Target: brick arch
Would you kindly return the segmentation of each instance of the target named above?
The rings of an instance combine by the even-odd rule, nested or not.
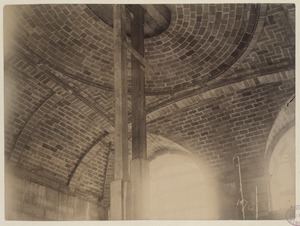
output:
[[[89,95],[89,92],[82,92],[89,89],[91,85],[90,84],[82,83],[79,79],[78,81],[71,76],[66,72],[54,66],[44,58],[29,47],[23,43],[19,45],[20,51],[19,55],[23,58],[26,63],[33,67],[43,75],[42,78],[47,81],[46,84],[52,89],[56,92],[62,95],[67,95],[71,94],[78,99],[75,101],[71,101],[80,107],[79,101],[86,105],[85,110],[86,114],[92,115],[93,119],[108,129],[112,129],[113,121],[113,117],[111,111],[111,106],[106,102],[111,102],[113,98],[112,92],[105,92],[101,97],[101,101],[104,100],[106,103],[104,107],[100,102],[99,104],[99,97],[95,98],[96,100],[90,96],[96,92],[94,92]],[[107,110],[107,114],[103,109]],[[41,79],[38,77],[39,81]],[[46,82],[42,81],[44,83]]]
[[[89,149],[94,139],[102,133],[109,133],[104,131],[85,116],[79,112],[71,109],[75,106],[63,104],[67,101],[63,99],[64,103],[57,102],[51,108],[47,108],[46,113],[41,118],[34,128],[33,132],[25,135],[30,137],[26,142],[26,147],[20,158],[19,165],[33,171],[38,171],[46,177],[52,178],[58,180],[61,184],[66,184],[70,174],[72,174],[74,168]]]
[[[243,165],[249,173],[253,169],[258,174],[263,173],[264,167],[263,158],[268,135],[273,123],[280,109],[290,96],[294,94],[294,70],[289,71],[280,73],[268,74],[254,79],[248,80],[240,87],[234,84],[230,87],[221,87],[218,89],[213,89],[206,94],[188,98],[187,100],[183,99],[178,106],[168,106],[157,114],[147,116],[147,127],[148,131],[165,137],[177,143],[198,155],[219,172],[220,176],[229,177],[233,174],[225,174],[232,169],[232,156],[236,154],[240,154]],[[288,90],[284,93],[282,90]],[[152,120],[149,116],[153,116]]]
[[[190,153],[189,151],[178,144],[162,136],[151,133],[148,133],[147,136],[147,155],[149,159],[155,158],[155,156],[166,151],[168,152],[172,151],[173,152],[186,153]]]
[[[28,138],[28,131],[32,130],[40,118],[41,110],[46,112],[47,106],[52,106],[51,101],[55,102],[58,97],[48,84],[44,83],[43,80],[37,80],[32,77],[38,76],[39,72],[18,57],[11,57],[6,64],[10,66],[5,68],[5,72],[7,76],[4,82],[5,86],[5,129],[6,135],[5,150],[8,155],[8,159],[15,159],[12,161],[16,162],[20,153],[25,145],[24,141]],[[22,65],[22,69],[17,69],[16,65]],[[31,75],[29,72],[30,69]]]
[[[90,198],[101,202],[104,197],[105,187],[110,181],[107,182],[108,166],[110,159],[110,155],[112,151],[111,142],[108,143],[106,135],[108,134],[102,134],[91,144],[82,156],[73,171],[69,178],[68,186],[73,190],[78,193],[82,193],[86,196]]]
[[[39,89],[44,88],[44,94],[47,94],[46,98],[31,115],[18,137],[15,144],[16,150],[13,155],[11,163],[16,163],[21,167],[37,174],[37,177],[49,177],[43,181],[38,179],[39,183],[49,186],[54,186],[51,181],[57,180],[57,184],[61,187],[68,183],[68,178],[72,178],[86,153],[92,148],[93,138],[88,138],[91,130],[95,129],[96,132],[92,131],[94,138],[98,134],[111,132],[113,128],[92,105],[90,101],[94,101],[89,94],[78,91],[77,87],[84,89],[88,89],[88,85],[78,84],[72,80],[62,76],[59,72],[51,68],[40,58],[24,46],[19,44],[17,56],[12,57],[7,64],[12,64],[10,69],[12,74],[24,75],[27,79],[25,84],[33,83],[39,87]],[[71,148],[70,142],[73,138],[65,133],[67,129],[72,135],[76,129],[77,133],[85,133],[80,139],[76,134],[73,144],[80,143],[75,140],[88,139],[88,144],[79,151],[78,147]],[[86,119],[90,126],[88,130],[83,128],[72,128],[74,124],[71,115],[76,112],[80,112],[81,118],[75,117],[79,121]],[[92,187],[90,192],[85,193],[89,189],[80,187],[78,193],[87,198],[94,200],[94,201],[103,196],[107,199],[107,195],[100,194],[95,194]],[[69,122],[64,123],[63,127],[57,128],[52,126],[56,124],[63,125],[59,121],[64,118],[68,118]],[[73,157],[64,153],[66,149],[75,149]],[[13,63],[23,64],[24,72],[13,66]],[[61,140],[56,144],[49,136],[56,136]],[[56,174],[54,169],[48,169],[52,162],[59,172]],[[107,190],[107,186],[101,179],[99,187],[102,189],[101,184],[105,184],[105,190]],[[45,153],[39,154],[39,143],[43,143],[40,149]],[[45,128],[39,124],[44,121],[51,124],[43,124]],[[34,134],[43,134],[40,138],[36,138]],[[93,180],[93,175],[87,175],[88,179]],[[66,164],[67,172],[63,171],[64,164]],[[106,165],[105,160],[101,159],[104,161],[101,165]],[[60,174],[66,174],[63,178]],[[67,140],[63,139],[67,136]],[[33,143],[32,138],[35,140]],[[73,187],[67,189],[75,188]]]
[[[295,34],[295,26],[296,28],[295,23],[295,5],[293,4],[286,4],[282,5],[282,6],[287,16],[289,21],[289,25],[290,25],[292,29],[294,34]]]
[[[295,205],[295,195],[296,191],[295,182],[296,175],[295,166],[296,163],[295,158],[296,153],[295,142],[295,126],[293,125],[286,129],[287,125],[284,129],[276,141],[271,153],[267,166],[266,173],[268,180],[269,189],[270,211],[274,211],[274,215],[281,215],[282,219],[285,215],[287,209]]]
[[[63,117],[66,115],[66,111],[71,111],[73,110],[67,107],[73,104],[74,108],[84,113],[88,118],[92,118],[95,123],[100,126],[101,130],[105,127],[107,130],[111,130],[111,125],[94,109],[89,106],[90,103],[88,97],[84,97],[78,92],[77,96],[71,91],[68,88],[66,81],[62,80],[58,77],[54,77],[49,75],[45,67],[41,67],[34,62],[38,60],[34,58],[36,57],[31,55],[31,61],[26,57],[22,59],[17,56],[14,60],[27,66],[25,71],[21,71],[16,68],[11,69],[10,73],[16,73],[20,76],[23,76],[27,83],[33,84],[41,90],[41,86],[44,90],[44,94],[46,94],[46,98],[37,107],[33,107],[33,102],[27,105],[32,107],[35,110],[29,115],[27,120],[24,124],[18,135],[15,139],[10,155],[13,156],[14,162],[19,162],[21,156],[22,150],[29,150],[30,148],[26,143],[42,118],[49,113],[49,109],[54,109],[57,107],[62,107],[61,101],[66,103],[66,108],[59,113],[58,117]],[[30,77],[27,73],[27,71],[34,71]],[[24,50],[23,54],[29,54],[23,49]],[[26,99],[22,101],[26,104]]]
[[[216,79],[219,80],[233,73],[235,68],[244,61],[244,60],[251,52],[255,47],[263,29],[267,12],[267,6],[266,4],[262,4],[261,6],[260,4],[260,8],[258,21],[256,26],[255,31],[251,40],[248,46],[241,55],[231,66],[228,70],[224,72],[221,76]]]
[[[15,73],[26,76],[30,82],[56,93],[62,97],[60,98],[71,97],[73,103],[77,109],[83,108],[86,114],[93,118],[93,120],[108,130],[113,130],[113,124],[112,107],[110,104],[113,98],[113,92],[109,96],[106,91],[99,99],[98,95],[94,98],[90,97],[96,92],[82,92],[91,88],[89,84],[82,83],[71,78],[62,71],[59,70],[44,58],[29,47],[26,43],[21,42],[14,45],[12,49],[16,50],[16,54],[9,57],[6,62],[8,66],[6,72]],[[21,65],[23,70],[16,67],[16,65]],[[105,105],[102,105],[101,101],[105,101]],[[99,92],[99,87],[97,89]]]
[[[184,192],[193,185],[189,193],[180,196],[177,200],[183,197],[187,198],[175,204],[180,205],[175,208],[183,208],[179,206],[183,204],[203,209],[209,212],[211,219],[216,219],[219,214],[219,197],[218,184],[216,180],[216,175],[213,169],[208,166],[205,162],[185,148],[163,137],[151,134],[152,138],[155,138],[158,142],[163,141],[167,145],[160,144],[152,150],[153,155],[148,158],[149,163],[150,183],[150,187],[155,191],[149,196],[157,194],[157,190],[161,196],[155,199],[151,199],[151,205],[155,206],[151,208],[151,212],[157,208],[159,209],[160,204],[159,203],[165,197],[170,197],[168,191],[170,191],[173,195],[173,190],[176,190],[176,194]],[[166,187],[166,180],[170,180],[171,184],[174,177],[176,180],[185,181],[179,188],[173,184]],[[160,171],[171,173],[171,175],[162,180],[160,177]],[[192,219],[201,219],[201,213],[202,212],[191,214]],[[194,177],[191,177],[191,174],[183,174],[182,169],[189,170],[191,166],[194,170],[187,172],[192,172]],[[159,214],[162,219],[167,219],[164,212],[164,208]],[[179,164],[170,164],[167,160],[175,161]],[[196,200],[195,199],[199,200],[196,205],[192,200]],[[180,213],[175,219],[181,219]],[[154,216],[149,216],[150,219],[155,219]],[[164,187],[163,191],[160,191],[161,187]],[[185,168],[180,168],[183,164]],[[169,199],[170,203],[174,199]],[[173,173],[178,171],[179,174]],[[184,218],[185,220],[191,218]],[[166,202],[167,206],[169,202]]]
[[[192,4],[190,5],[180,5],[172,6],[173,14],[171,23],[168,29],[160,35],[145,41],[145,57],[155,72],[147,74],[146,89],[147,94],[176,92],[180,90],[200,84],[207,80],[211,80],[219,76],[240,58],[247,49],[252,47],[259,32],[266,7],[253,4],[208,4],[198,5]],[[112,29],[102,21],[97,19],[94,14],[90,12],[86,5],[70,5],[37,5],[30,7],[25,5],[18,8],[18,20],[23,31],[19,42],[26,42],[30,49],[36,49],[37,54],[44,55],[45,60],[51,62],[55,67],[64,71],[75,78],[84,77],[83,81],[89,83],[96,83],[103,88],[110,90],[113,84],[112,45]]]
[[[18,22],[23,25],[19,28],[23,30],[23,36],[20,40],[21,43],[26,41],[29,48],[36,50],[38,54],[45,56],[45,60],[49,61],[67,72],[76,76],[84,75],[94,82],[97,82],[104,86],[108,86],[113,83],[113,76],[111,76],[113,72],[113,57],[112,50],[113,46],[112,37],[112,29],[90,12],[86,5],[63,4],[59,6],[55,5],[39,5],[29,6],[25,5],[17,7],[18,15]],[[99,77],[99,71],[103,76]]]
[[[206,176],[206,174],[213,178],[215,174],[213,172],[209,167],[200,157],[196,155],[186,148],[177,143],[166,138],[160,135],[157,135],[152,133],[148,133],[147,138],[148,147],[147,148],[148,155],[148,159],[150,162],[154,160],[160,156],[168,154],[176,154],[185,157],[190,160],[198,166],[204,173]]]
[[[229,10],[229,5],[222,5],[206,4],[201,6],[197,5],[177,5],[173,11],[176,11],[176,18],[173,19],[167,31],[149,41],[149,43],[145,42],[145,57],[154,68],[154,72],[147,75],[150,79],[146,83],[149,91],[158,92],[161,94],[173,93],[178,91],[215,78],[228,69],[242,54],[248,47],[250,42],[255,34],[256,39],[261,29],[262,18],[264,18],[265,8],[261,9],[256,5],[231,5]],[[218,16],[229,23],[220,25],[215,22]],[[237,35],[233,43],[229,37],[237,31],[241,36]],[[228,11],[232,12],[229,20],[225,15]],[[228,49],[229,43],[236,48]],[[260,23],[259,29],[256,31],[258,20]],[[246,19],[246,11],[248,11],[249,18]],[[200,32],[191,32],[197,28]],[[217,30],[223,26],[223,31]],[[211,61],[215,62],[212,68]],[[179,64],[182,68],[177,68]],[[153,42],[156,44],[153,48]],[[232,21],[231,25],[228,21]]]
[[[198,103],[203,100],[220,97],[224,95],[228,95],[233,94],[239,91],[245,90],[249,88],[257,86],[276,82],[281,81],[293,80],[295,77],[295,69],[283,71],[269,74],[261,75],[256,78],[248,78],[233,82],[234,83],[222,83],[221,85],[214,87],[210,87],[210,89],[199,90],[198,92],[193,93],[180,96],[171,101],[164,104],[159,104],[158,106],[154,106],[148,109],[147,113],[147,122],[151,122],[162,115],[167,115],[178,109],[182,109],[188,106]]]
[[[40,119],[44,117],[49,107],[51,108],[61,99],[56,95],[53,94],[45,100],[39,107],[30,117],[21,131],[11,151],[11,154],[9,159],[13,162],[18,163],[22,157],[25,151],[29,149],[30,148],[27,144],[27,142],[37,125],[38,125],[39,121],[38,119]]]
[[[276,119],[274,122],[269,134],[266,146],[265,153],[265,158],[267,162],[267,166],[269,165],[269,161],[271,157],[273,150],[277,143],[280,139],[291,127],[295,126],[295,95],[294,95],[289,98],[288,99],[282,107],[278,114]],[[266,167],[267,171],[268,167]]]
[[[74,144],[78,143],[76,140],[84,141],[89,143],[94,138],[88,138],[91,134],[96,137],[101,132],[108,133],[105,129],[110,130],[110,127],[102,116],[98,114],[95,110],[89,107],[85,101],[86,97],[82,99],[78,98],[64,85],[66,81],[60,83],[59,79],[55,80],[49,79],[47,72],[39,65],[35,68],[34,60],[29,62],[25,60],[17,59],[27,67],[23,72],[12,66],[11,73],[25,76],[27,71],[35,72],[28,76],[25,84],[32,83],[44,88],[43,92],[46,96],[36,109],[32,105],[38,101],[35,101],[27,105],[32,107],[34,111],[30,116],[16,139],[14,147],[15,150],[11,158],[10,163],[14,163],[25,168],[29,165],[35,165],[35,163],[40,162],[35,168],[28,167],[29,171],[35,172],[40,176],[46,176],[51,177],[44,181],[50,181],[54,173],[45,166],[50,165],[53,158],[55,163],[59,155],[61,156],[57,161],[59,165],[56,164],[59,174],[64,172],[61,165],[66,164],[66,167],[71,169],[72,164],[76,165],[76,161],[82,157],[75,151],[73,156],[68,155],[65,150],[70,149],[71,136],[67,136],[66,129],[72,134],[76,131],[76,135],[74,135]],[[78,111],[81,117],[75,117],[79,122],[86,119],[87,125],[85,128],[72,128],[74,124],[71,116]],[[66,183],[65,179],[60,177],[55,179],[62,185]],[[55,141],[49,136],[57,136],[59,142],[54,145]],[[79,138],[78,134],[85,130],[84,135]],[[44,149],[42,155],[39,155],[40,149]],[[61,128],[56,128],[55,124],[60,124]],[[69,122],[61,122],[64,118]],[[27,97],[22,101],[26,104]],[[62,154],[57,154],[63,149]],[[61,159],[68,160],[64,163]],[[73,147],[79,152],[79,148]],[[39,138],[35,137],[38,133]],[[86,149],[90,148],[88,144]]]

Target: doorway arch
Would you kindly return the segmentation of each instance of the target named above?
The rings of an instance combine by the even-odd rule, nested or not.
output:
[[[287,209],[295,205],[295,125],[286,131],[281,137],[275,145],[270,159],[269,170],[270,182],[269,180],[270,188],[270,211],[274,213],[286,212]]]

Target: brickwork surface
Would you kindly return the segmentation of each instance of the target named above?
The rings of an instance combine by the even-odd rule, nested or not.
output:
[[[293,100],[287,108],[287,103],[292,100],[295,94],[295,4],[220,4],[168,5],[172,15],[170,26],[160,35],[145,39],[145,58],[151,67],[146,76],[146,103],[148,138],[148,157],[154,157],[157,152],[174,151],[192,153],[211,167],[213,173],[222,183],[229,184],[233,183],[232,156],[238,154],[241,159],[243,174],[251,197],[256,178],[260,180],[264,175],[265,166],[264,157],[272,142],[286,127],[293,125],[295,116]],[[112,28],[99,19],[86,5],[51,5],[22,5],[5,7],[4,25],[5,29],[4,83],[5,103],[5,150],[6,164],[17,170],[12,171],[19,176],[24,172],[27,180],[35,183],[22,182],[27,189],[45,193],[48,187],[50,196],[60,197],[60,192],[82,198],[85,202],[79,212],[92,208],[89,203],[109,207],[110,184],[113,179],[114,147],[113,37]],[[49,207],[43,206],[44,212],[32,219],[67,219]],[[262,191],[261,199],[265,210],[266,183],[259,181]],[[17,203],[19,213],[24,212],[24,219],[31,219],[29,213],[25,213],[26,206]],[[74,199],[63,195],[62,199],[74,204]],[[64,209],[63,213],[72,218],[71,210]],[[130,123],[131,99],[130,94],[128,100]],[[131,79],[128,73],[129,94],[131,90]],[[128,54],[128,72],[130,72],[130,54]],[[94,215],[87,219],[101,218]],[[16,186],[17,193],[24,195]],[[57,207],[57,203],[48,203]]]
[[[293,68],[295,57],[295,50],[294,46],[295,40],[294,25],[289,23],[289,16],[286,11],[282,6],[277,5],[273,5],[273,8],[269,7],[266,15],[266,19],[264,22],[264,26],[262,30],[259,38],[256,44],[251,53],[247,56],[243,62],[239,67],[235,69],[235,74],[240,76],[240,72],[244,73],[244,71],[252,71],[256,73],[264,72],[274,70],[276,70],[276,67],[292,66]]]
[[[268,139],[266,146],[265,156],[266,156],[268,160],[270,156],[271,158],[272,151],[274,147],[277,143],[279,138],[291,127],[295,125],[295,96],[292,96],[282,108],[278,114],[276,119],[269,134]]]
[[[226,174],[232,165],[232,156],[236,154],[240,155],[243,168],[248,172],[249,176],[260,176],[263,172],[263,164],[262,164],[266,144],[269,133],[278,113],[281,108],[294,93],[294,82],[292,81],[286,83],[280,82],[260,86],[253,89],[244,90],[231,95],[224,95],[217,98],[211,98],[182,109],[178,109],[153,120],[148,123],[148,132],[163,136],[179,144],[198,155],[222,174]]]

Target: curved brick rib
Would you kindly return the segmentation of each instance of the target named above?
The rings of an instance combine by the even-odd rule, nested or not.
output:
[[[53,93],[49,96],[45,99],[45,100],[36,110],[31,116],[28,120],[17,139],[13,149],[9,160],[16,163],[19,162],[22,156],[23,152],[27,150],[26,145],[31,134],[32,134],[40,120],[47,114],[48,110],[55,107],[56,103],[60,101],[61,97],[57,95]]]
[[[5,96],[8,100],[8,104],[6,105],[7,109],[5,109],[6,117],[5,124],[5,132],[11,131],[7,134],[6,133],[7,141],[10,141],[5,144],[6,153],[9,153],[8,159],[9,159],[22,132],[26,127],[31,118],[35,111],[37,111],[47,100],[54,92],[46,85],[32,78],[26,71],[18,69],[14,63],[8,62],[5,64],[10,66],[5,68],[5,73],[9,74],[9,78],[5,82],[5,90],[6,88]],[[16,104],[18,106],[19,112],[15,112],[15,110],[11,112],[10,107]],[[24,98],[22,102],[19,102],[19,98],[23,98],[25,92],[28,97]],[[16,83],[9,80],[20,81]],[[15,128],[12,130],[10,129]],[[10,132],[14,131],[13,133]]]
[[[280,6],[284,8],[284,13],[285,13],[288,20],[288,23],[291,28],[293,32],[294,35],[295,33],[295,19],[294,21],[295,15],[295,9],[294,4],[288,4]]]
[[[226,70],[236,61],[247,48],[255,32],[260,14],[258,5],[253,4],[202,4],[172,6],[172,20],[168,29],[161,34],[145,41],[145,58],[156,71],[147,75],[146,88],[147,93],[153,95],[165,93],[173,93],[200,83],[207,79],[211,80],[222,74]],[[46,60],[64,71],[68,75],[73,75],[80,79],[83,74],[87,83],[93,82],[106,89],[113,85],[113,74],[112,53],[113,45],[111,36],[112,30],[105,24],[91,16],[86,5],[63,5],[56,7],[50,5],[46,7],[36,6],[34,10],[27,6],[19,6],[18,11],[18,18],[22,26],[26,30],[24,39],[31,48],[35,48],[37,53],[45,55]],[[57,11],[57,20],[49,20],[52,11]],[[83,29],[78,29],[78,24],[82,25]],[[129,88],[131,83],[129,78]]]
[[[208,90],[190,97],[180,100],[164,106],[147,114],[147,124],[159,117],[163,115],[167,115],[171,113],[175,110],[184,108],[190,106],[199,102],[204,99],[214,98],[222,95],[226,95],[245,89],[259,85],[270,83],[287,80],[294,79],[295,77],[294,70],[285,71],[266,75],[261,76],[257,78],[252,78],[218,87],[213,89]]]
[[[110,152],[110,144],[107,138],[108,133],[103,133],[88,147],[80,158],[72,172],[69,176],[69,179],[67,184],[70,188],[83,193],[89,192],[91,196],[90,198],[100,201],[103,199],[104,195],[105,184],[107,179],[107,168]]]
[[[84,74],[77,73],[77,75],[72,75],[74,74],[69,73],[62,69],[56,66],[52,65],[51,64],[49,61],[45,61],[45,62],[51,69],[55,70],[63,75],[78,81],[88,85],[93,86],[99,89],[111,92],[115,91],[114,90],[113,86],[109,86],[109,85],[106,86],[101,84],[101,83],[90,80],[92,79],[86,78],[85,78]]]
[[[32,50],[27,47],[27,51],[28,50],[33,54],[40,59],[41,59],[40,61],[46,64],[49,69],[57,72],[62,74],[61,75],[65,76],[83,83],[89,85],[89,86],[93,86],[99,89],[107,91],[112,92],[114,91],[114,87],[111,85],[104,85],[99,82],[93,80],[85,76],[84,74],[78,73],[75,75],[66,71],[59,67],[54,65],[49,61],[43,58]]]
[[[147,157],[151,159],[153,157],[159,153],[167,150],[168,151],[178,151],[190,153],[187,149],[176,143],[170,140],[159,135],[154,134],[152,133],[148,133],[147,136]]]
[[[206,162],[198,156],[196,155],[185,147],[181,146],[181,145],[162,136],[151,133],[148,133],[147,138],[147,139],[150,144],[147,149],[148,155],[148,159],[150,162],[154,160],[160,156],[167,154],[177,154],[187,158],[188,159],[197,164],[203,173],[208,176],[214,178],[212,177],[216,176],[216,172],[212,171],[212,168],[208,166]]]
[[[254,79],[258,85],[257,78],[255,77],[262,77],[268,74],[273,74],[280,73],[286,71],[294,70],[295,66],[292,62],[288,64],[284,63],[282,64],[278,64],[277,67],[269,68],[265,70],[258,71],[254,70],[248,70],[248,72],[244,72],[242,76],[239,76],[235,78],[227,79],[223,81],[208,83],[193,89],[188,89],[182,92],[179,92],[173,95],[168,96],[165,98],[161,98],[148,104],[147,105],[147,110],[146,108],[147,113],[150,113],[171,104],[172,103],[194,96],[198,94],[206,92],[209,90],[236,83],[241,83],[239,82],[245,81],[249,79]]]
[[[176,144],[195,154],[219,171],[226,178],[230,177],[230,168],[233,154],[240,154],[244,169],[249,177],[260,176],[266,147],[271,150],[272,142],[280,134],[274,130],[270,131],[282,106],[294,92],[294,34],[287,32],[291,29],[287,22],[288,17],[293,21],[294,6],[287,11],[287,18],[278,4],[269,4],[263,28],[259,36],[259,26],[263,23],[263,4],[259,10],[252,4],[219,4],[185,5],[172,5],[172,24],[167,31],[152,39],[146,40],[145,57],[157,71],[147,77],[147,96],[147,105],[148,109],[147,128],[150,133],[157,134],[148,136],[149,152],[180,149]],[[5,59],[5,64],[13,71],[12,64],[26,73],[33,79],[51,89],[61,101],[47,110],[48,116],[43,117],[35,130],[29,134],[31,139],[26,144],[20,166],[41,177],[45,185],[53,183],[66,187],[70,174],[74,171],[68,190],[76,189],[75,193],[109,202],[109,182],[112,178],[113,166],[113,155],[106,155],[108,151],[107,143],[113,140],[113,126],[98,113],[71,92],[63,84],[69,85],[83,97],[94,103],[111,118],[113,114],[112,91],[104,89],[112,86],[112,30],[105,27],[86,11],[86,5],[37,5],[35,6],[20,6],[14,16],[24,29],[16,31],[23,34],[22,41],[41,56],[45,63],[40,63],[40,73],[35,66],[41,59],[33,59],[34,63],[29,69],[24,57],[35,58],[21,48],[24,58],[16,60],[16,49],[10,49],[10,57]],[[31,95],[25,87],[17,96],[21,100],[13,103],[12,110],[11,121],[18,121],[22,112],[20,106],[28,105]],[[21,123],[9,125],[6,135],[10,136],[8,150],[12,146],[21,127],[29,117],[30,111],[28,115],[22,117]],[[212,76],[220,76],[205,84],[199,83],[215,68],[224,69],[231,65],[222,75],[215,72]],[[231,62],[221,66],[241,42],[246,43],[242,51]],[[111,132],[106,137],[85,154],[93,141],[105,130]],[[46,93],[34,92],[40,96],[33,104],[32,111],[44,100]],[[23,130],[31,129],[31,121],[35,120],[34,114]],[[241,41],[245,33],[253,35],[245,42]],[[52,80],[43,71],[48,71],[58,78]],[[277,128],[284,132],[285,128],[283,124]],[[249,28],[254,29],[252,33],[245,30]],[[106,163],[109,173],[105,175]],[[37,86],[26,83],[26,87]],[[57,15],[51,22],[51,15]],[[287,127],[294,123],[291,119]],[[252,26],[248,27],[250,19]],[[186,90],[178,91],[188,86]]]
[[[65,88],[72,91],[73,95],[74,95],[89,107],[99,114],[112,126],[114,126],[114,122],[112,118],[112,116],[110,116],[103,112],[103,110],[99,107],[97,103],[94,102],[94,101],[87,98],[82,95],[72,87],[66,83],[62,80],[57,77],[53,73],[49,72],[43,72],[45,73],[52,79],[56,81],[56,82],[60,84]]]
[[[113,55],[111,51],[113,47],[112,38],[112,30],[108,26],[91,15],[86,5],[76,5],[66,4],[61,6],[49,5],[40,5],[36,7],[26,6],[17,7],[18,15],[19,28],[25,30],[24,35],[21,39],[32,49],[35,49],[38,54],[43,55],[46,60],[64,71],[67,75],[73,75],[80,79],[83,74],[87,81],[91,81],[95,82],[103,88],[111,86],[111,81],[113,77]],[[56,15],[55,20],[51,19],[54,13]],[[100,72],[103,76],[98,76]]]
[[[74,88],[68,84],[49,70],[48,65],[43,63],[43,59],[39,58],[40,57],[30,50],[30,52],[34,54],[35,57],[37,57],[40,63],[37,65],[35,65],[36,58],[35,61],[34,61],[23,55],[23,56],[27,63],[31,64],[33,66],[37,66],[40,70],[43,73],[49,77],[49,78],[57,83],[62,86],[65,90],[69,91],[80,100],[84,103],[90,108],[103,117],[110,125],[110,126],[114,126],[114,122],[112,118],[112,116],[108,115],[102,110],[98,103],[95,102],[89,98],[87,98],[82,95]],[[25,51],[29,49],[25,47]]]
[[[266,83],[264,84],[243,89],[236,92],[229,90],[228,94],[212,93],[213,97],[209,96],[201,99],[190,99],[190,106],[184,105],[168,114],[168,112],[161,112],[161,115],[147,124],[148,132],[158,134],[167,138],[181,145],[196,154],[217,170],[220,176],[226,177],[231,175],[223,173],[230,171],[233,155],[240,155],[243,162],[243,166],[246,170],[249,177],[263,173],[263,165],[265,148],[269,132],[276,117],[282,106],[294,93],[294,80],[292,79],[282,81],[274,76],[265,76],[262,80]],[[272,77],[279,82],[272,82]]]
[[[95,146],[96,145],[108,135],[108,132],[106,131],[104,131],[104,133],[99,135],[99,137],[94,140],[90,145],[83,153],[78,160],[73,169],[71,173],[70,174],[69,178],[67,182],[67,186],[69,186],[69,184],[70,184],[73,177],[78,167],[81,163],[85,157]]]
[[[22,136],[20,136],[19,140],[23,140],[29,138],[34,132],[28,130],[28,127],[33,129],[37,127],[41,119],[43,119],[46,114],[49,114],[49,109],[56,109],[56,107],[61,106],[61,104],[57,105],[62,99],[69,101],[73,104],[74,107],[79,109],[85,113],[87,113],[86,108],[82,102],[77,100],[75,96],[71,93],[64,87],[60,83],[56,84],[56,82],[43,82],[47,88],[53,89],[56,93],[52,92],[54,96],[58,96],[56,101],[52,99],[50,100],[51,106],[43,103],[48,106],[43,108],[41,105],[40,108],[44,114],[40,115],[39,116],[38,111],[31,115],[31,117],[22,132]],[[107,129],[111,129],[111,126],[109,124],[105,126],[105,122],[103,125],[103,116],[102,120],[98,119],[97,114],[93,119],[94,122],[102,122],[102,126],[106,127]],[[23,148],[17,142],[15,147],[19,147],[19,150],[26,150],[31,148],[24,142]],[[49,145],[45,143],[43,147],[47,148],[55,153],[58,151],[54,150],[52,145]],[[58,136],[63,133],[56,128],[51,128],[56,130],[54,130],[49,132],[53,133],[57,133],[57,137]],[[17,153],[13,157],[17,161],[22,159],[22,155]],[[67,144],[63,145],[57,145],[58,149],[66,148]],[[43,66],[46,66],[41,64],[39,66],[41,71],[45,75]],[[40,119],[34,126],[31,122],[36,121],[36,117]],[[69,125],[67,129],[73,131],[73,127],[72,129]],[[97,125],[98,130],[104,128]],[[59,160],[58,162],[61,164],[66,164]],[[71,112],[70,113],[74,111],[67,107]],[[53,155],[53,157],[58,155],[58,153]],[[63,158],[66,156],[62,153]],[[52,81],[49,78],[48,81]],[[39,81],[38,79],[33,81]],[[47,171],[44,168],[43,171]],[[67,183],[64,180],[63,183]],[[31,63],[33,61],[28,61]],[[79,131],[82,132],[82,130]]]
[[[61,75],[90,86],[96,87],[96,88],[110,92],[114,91],[113,85],[111,84],[103,84],[100,82],[96,80],[96,81],[91,78],[86,76],[86,74],[78,72],[75,74],[63,69],[61,64],[54,63],[47,59],[44,55],[44,57],[41,56],[45,53],[37,53],[39,52],[33,50],[33,47],[28,45],[28,43],[26,43],[26,37],[23,36],[25,35],[20,35],[17,46],[15,47],[20,53],[21,54],[25,51],[28,55],[32,55],[33,58],[34,56],[34,61],[37,62],[43,62],[46,66],[47,64],[47,68],[51,70],[61,74]],[[24,27],[21,27],[20,29],[23,33],[27,33]]]
[[[294,125],[295,125],[295,103],[294,96],[290,98],[287,102],[282,108],[277,117],[270,131],[267,142],[265,151],[265,155],[266,161],[271,155],[271,151],[272,153],[273,149],[281,136],[290,128]]]
[[[257,18],[257,24],[253,30],[254,30],[252,38],[251,38],[249,43],[244,42],[246,47],[247,48],[239,50],[241,53],[234,63],[231,66],[227,65],[225,72],[219,77],[223,77],[232,72],[229,69],[235,68],[249,53],[253,48],[262,30],[265,18],[266,10],[267,6],[265,5],[260,5],[262,6],[257,6],[257,7],[259,11]],[[65,75],[84,83],[87,84],[94,86],[98,88],[113,92],[113,87],[111,86],[104,86],[99,83],[90,81],[86,78],[87,79],[83,79],[81,78],[85,76],[80,76],[78,77],[69,73],[68,73],[57,67],[53,66],[52,66],[54,69],[59,71]],[[165,89],[160,91],[154,91],[146,90],[145,94],[149,96],[150,95],[159,95],[172,94],[181,90],[188,88],[189,87],[182,87],[179,89],[173,89],[169,90]],[[200,83],[207,82],[211,79],[209,79],[206,81],[202,80],[196,83],[194,83],[194,85]],[[130,94],[130,89],[129,92]]]
[[[153,40],[155,44],[146,41],[145,46],[146,51],[145,56],[149,61],[155,70],[154,74],[147,75],[150,79],[146,83],[149,91],[170,94],[206,82],[215,78],[227,70],[241,55],[247,48],[255,32],[256,24],[258,22],[259,8],[257,5],[230,5],[230,9],[223,5],[212,5],[190,5],[186,6],[176,5],[174,15],[174,17],[167,31],[163,32],[158,38]],[[230,15],[228,19],[226,15],[230,10]],[[191,32],[191,30],[199,30],[199,32]],[[230,50],[227,45],[231,45]],[[146,50],[149,45],[149,51]]]
[[[263,28],[264,27],[265,19],[267,11],[267,5],[265,4],[263,4],[258,6],[259,8],[259,15],[257,21],[256,27],[251,40],[248,45],[248,46],[237,60],[237,61],[232,64],[228,70],[224,72],[221,76],[216,79],[219,80],[231,73],[233,73],[233,71],[232,70],[240,64],[249,54],[252,51],[256,44],[259,38]]]

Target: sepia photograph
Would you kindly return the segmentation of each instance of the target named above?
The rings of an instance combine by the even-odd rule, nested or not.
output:
[[[296,3],[226,3],[156,4],[100,4],[83,2],[67,4],[7,4],[3,6],[3,104],[4,222],[17,221],[87,221],[188,220],[267,221],[271,220],[284,221],[286,225],[300,225],[300,205],[296,201],[296,138],[295,133],[296,101],[295,64],[296,54],[295,16]]]

